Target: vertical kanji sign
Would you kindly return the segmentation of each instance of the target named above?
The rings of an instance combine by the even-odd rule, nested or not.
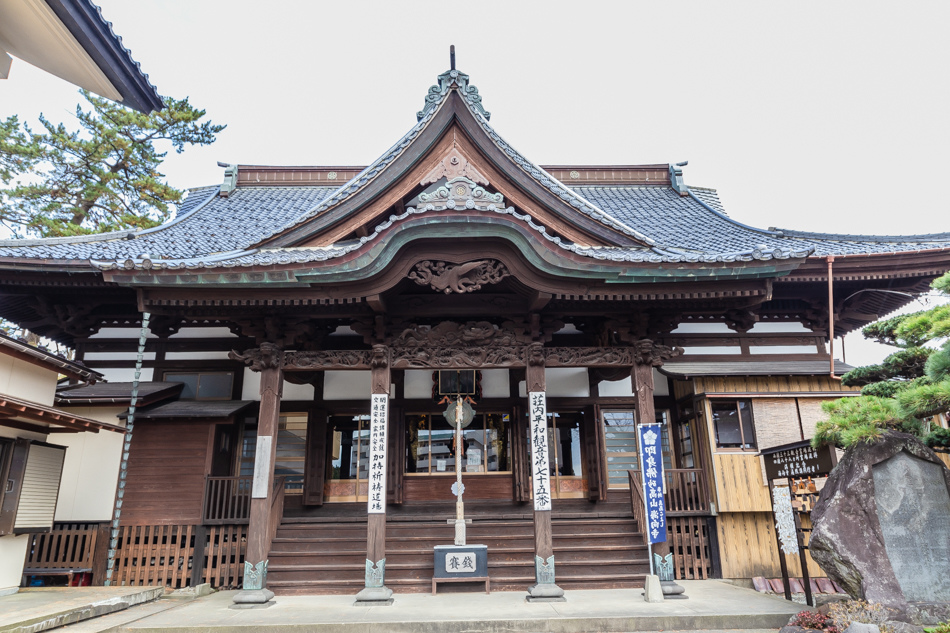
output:
[[[386,480],[387,420],[388,394],[373,394],[371,402],[370,440],[368,476],[368,513],[386,513]]]
[[[531,438],[531,454],[534,507],[535,511],[551,511],[551,498],[547,433],[546,397],[544,392],[530,392],[529,397],[529,414]]]
[[[667,533],[664,496],[664,479],[661,440],[661,424],[643,424],[638,426],[638,435],[640,446],[641,463],[646,511],[648,540],[650,544],[667,541]]]

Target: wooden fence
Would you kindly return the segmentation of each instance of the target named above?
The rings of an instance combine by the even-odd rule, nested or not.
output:
[[[690,516],[668,517],[667,525],[668,529],[668,539],[674,558],[674,571],[676,579],[689,580],[710,578],[712,574],[709,529],[709,521],[706,517]]]
[[[206,481],[203,504],[203,525],[214,525],[239,524],[248,522],[251,496],[252,480],[251,476],[229,477],[215,477],[207,476]]]
[[[24,565],[24,574],[43,576],[51,574],[69,575],[71,579],[73,573],[92,573],[93,563],[99,529],[99,523],[57,523],[50,532],[32,534]]]
[[[665,469],[666,490],[665,501],[667,521],[667,541],[674,559],[674,577],[679,580],[706,579],[712,576],[711,540],[709,530],[710,507],[704,472],[700,469]],[[645,527],[646,519],[641,477],[639,471],[629,470],[628,475],[631,497],[631,510],[642,534],[646,537]]]
[[[174,589],[205,582],[209,583],[215,588],[238,588],[243,580],[243,566],[247,535],[247,525],[196,526],[190,525],[167,525],[163,526],[120,526],[112,583],[117,585],[152,586],[163,585]],[[196,569],[196,544],[198,548]]]

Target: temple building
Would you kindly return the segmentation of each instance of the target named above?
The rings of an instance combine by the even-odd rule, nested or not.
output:
[[[576,588],[641,587],[648,565],[636,424],[659,422],[666,481],[667,545],[677,579],[777,577],[779,557],[759,450],[811,437],[824,400],[857,394],[839,382],[847,366],[834,360],[829,342],[904,305],[950,267],[950,234],[882,237],[752,228],[728,218],[714,190],[688,186],[681,165],[537,166],[499,136],[470,77],[453,69],[437,77],[408,133],[368,167],[229,165],[221,184],[192,190],[173,221],[152,229],[80,237],[0,241],[0,316],[76,350],[76,358],[107,381],[61,388],[57,406],[111,407],[128,440],[114,477],[81,481],[117,501],[81,519],[110,529],[110,542],[95,563],[106,583],[241,586],[252,601],[287,593],[351,593],[371,602],[431,589],[433,547],[454,542],[456,465],[462,472],[468,542],[488,545],[488,574],[493,590],[526,590],[540,598]],[[461,394],[474,411],[460,443],[443,413]]]

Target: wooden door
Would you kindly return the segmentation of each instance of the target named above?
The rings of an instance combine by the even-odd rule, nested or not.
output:
[[[324,491],[329,461],[328,452],[332,447],[332,442],[329,438],[331,431],[327,422],[327,411],[316,409],[309,412],[307,430],[307,445],[305,459],[305,471],[302,501],[304,505],[321,506],[324,502]]]

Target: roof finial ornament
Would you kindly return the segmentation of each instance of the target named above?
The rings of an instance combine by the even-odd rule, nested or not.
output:
[[[688,163],[688,161],[684,161],[679,163],[669,165],[669,169],[670,183],[672,187],[680,196],[684,197],[689,195],[688,189],[684,182],[683,173],[683,169]]]
[[[454,45],[450,45],[450,70],[456,70],[456,66],[455,47]]]

